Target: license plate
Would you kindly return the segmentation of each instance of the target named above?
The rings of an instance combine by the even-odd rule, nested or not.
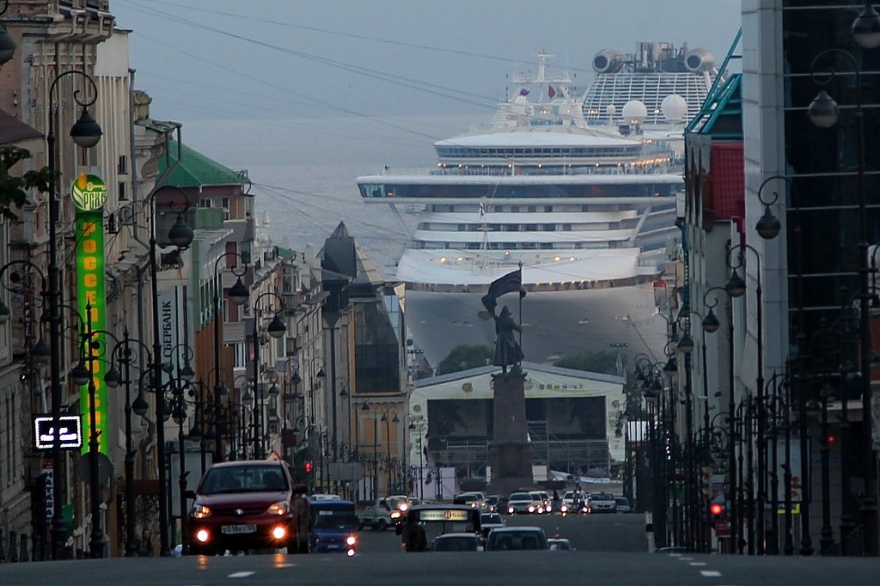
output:
[[[337,544],[330,544],[332,545],[328,545],[328,549],[338,549],[341,547]]]
[[[224,534],[241,534],[256,533],[256,524],[237,524],[235,525],[226,525],[222,526],[221,531]]]

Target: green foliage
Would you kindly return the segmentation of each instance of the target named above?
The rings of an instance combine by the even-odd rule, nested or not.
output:
[[[586,354],[579,354],[571,356],[566,356],[553,364],[558,367],[597,373],[601,373],[614,375],[618,375],[617,364],[618,352],[602,351],[601,352]],[[626,369],[627,359],[625,355],[620,355],[622,368]]]
[[[447,356],[439,364],[437,368],[437,374],[447,374],[484,366],[493,359],[494,350],[490,347],[485,345],[460,345],[453,348]]]
[[[3,218],[15,221],[19,219],[12,208],[20,208],[29,202],[27,190],[35,188],[42,192],[48,192],[50,187],[51,174],[47,166],[38,170],[31,170],[26,172],[20,177],[11,175],[9,169],[23,160],[30,159],[32,155],[28,150],[13,146],[0,147],[0,214]]]

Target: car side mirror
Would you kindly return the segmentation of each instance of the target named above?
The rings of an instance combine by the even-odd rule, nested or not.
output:
[[[305,484],[296,484],[293,488],[293,493],[296,494],[300,495],[305,494],[308,492],[308,486]]]

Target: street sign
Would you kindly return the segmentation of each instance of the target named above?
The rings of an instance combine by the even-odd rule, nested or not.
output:
[[[34,416],[34,433],[35,449],[40,450],[50,450],[54,448],[57,436],[61,449],[79,449],[82,445],[82,439],[81,418],[76,415],[62,415],[58,417],[58,425],[54,424],[53,417],[45,415]]]

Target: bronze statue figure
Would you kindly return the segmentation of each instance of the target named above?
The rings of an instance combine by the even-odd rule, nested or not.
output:
[[[495,321],[496,337],[496,343],[493,364],[502,367],[505,374],[509,365],[515,369],[524,358],[523,352],[514,332],[522,332],[521,328],[514,320],[507,306],[504,306],[499,315],[491,314]]]

